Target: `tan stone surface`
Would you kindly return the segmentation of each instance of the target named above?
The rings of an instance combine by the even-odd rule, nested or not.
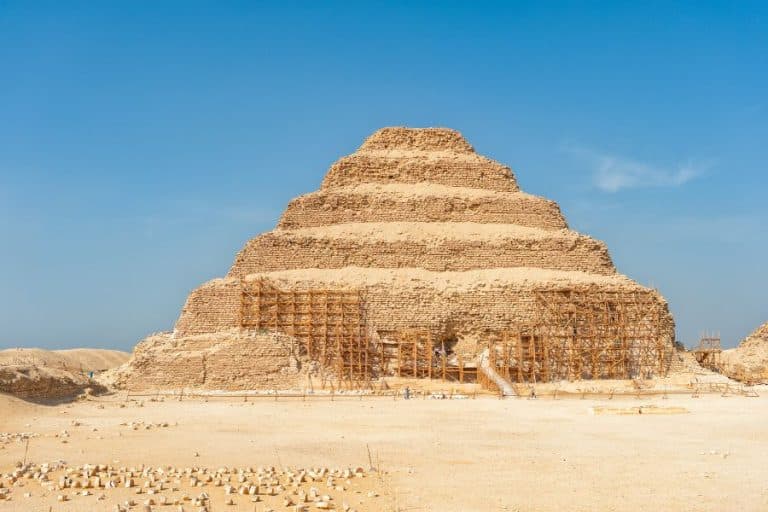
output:
[[[444,186],[433,183],[411,184],[392,183],[388,184],[361,183],[357,185],[324,189],[291,200],[277,227],[286,229],[356,222],[400,222],[404,221],[433,222],[441,221],[510,224],[548,229],[565,229],[567,225],[556,202],[521,192],[499,192],[490,190]]]
[[[722,360],[725,372],[728,376],[742,380],[762,382],[768,383],[768,321],[748,336],[734,349],[727,350],[722,353]]]
[[[180,316],[175,326],[174,333],[182,336],[192,334],[209,333],[229,329],[239,326],[242,288],[239,280],[219,278],[209,281],[191,292],[187,299]]]
[[[404,127],[384,127],[368,137],[361,147],[361,151],[390,151],[395,150],[404,151],[420,151],[437,152],[444,151],[459,155],[470,155],[474,153],[474,149],[458,131],[445,128],[427,128],[415,130]]]
[[[501,224],[455,223],[394,223],[354,223],[290,230],[275,230],[251,240],[237,256],[229,275],[239,277],[251,274],[279,270],[309,268],[340,268],[352,266],[382,268],[421,268],[427,270],[470,270],[480,268],[538,268],[562,270],[575,270],[603,274],[616,273],[604,243],[568,230],[549,231],[533,228]]]
[[[109,378],[115,385],[133,390],[198,388],[202,389],[227,389],[231,390],[260,388],[275,389],[297,389],[306,379],[306,365],[302,374],[302,361],[296,341],[287,335],[273,332],[265,333],[234,329],[226,331],[175,338],[170,332],[150,336],[137,345],[130,365],[119,369]]]
[[[534,289],[577,284],[587,286],[596,286],[606,290],[633,290],[638,287],[632,280],[618,274],[607,276],[577,272],[523,269],[493,269],[462,272],[431,272],[418,269],[386,269],[344,268],[332,271],[321,269],[307,269],[272,272],[250,276],[246,279],[267,278],[279,287],[301,290],[324,289],[364,289],[366,295],[368,322],[383,334],[399,329],[418,327],[431,329],[436,335],[455,334],[473,341],[466,345],[468,351],[473,350],[478,335],[531,322],[535,312]],[[236,328],[240,321],[233,315],[210,315],[211,311],[228,308],[228,298],[238,294],[232,289],[241,285],[239,279],[230,278],[210,282],[194,292],[185,306],[176,328],[177,336],[183,336]],[[206,300],[197,300],[202,295]]]
[[[379,130],[368,138],[356,153],[340,159],[332,165],[322,184],[322,189],[361,183],[434,183],[443,185],[515,192],[519,189],[510,168],[478,154],[457,131],[443,128],[413,129],[402,127],[392,127]]]

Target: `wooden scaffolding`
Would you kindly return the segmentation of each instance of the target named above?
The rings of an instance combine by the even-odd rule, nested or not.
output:
[[[460,383],[477,381],[477,368],[465,361],[461,354],[450,354],[444,340],[437,340],[430,330],[419,328],[411,328],[395,332],[391,340],[380,343],[378,349],[379,372],[381,376],[388,375],[406,378],[418,378],[441,379]]]
[[[488,334],[489,361],[496,372],[511,382],[528,383],[586,379],[638,379],[667,374],[672,349],[668,333],[668,314],[652,291],[610,291],[590,286],[577,288],[539,290],[535,292],[534,314],[529,323],[516,325]],[[243,280],[240,316],[240,325],[244,328],[276,330],[287,334],[301,341],[301,354],[318,363],[338,384],[358,389],[371,387],[371,380],[376,377],[395,376],[406,378],[437,378],[458,382],[480,382],[482,377],[475,360],[464,361],[460,353],[448,353],[445,340],[435,336],[428,328],[414,328],[394,331],[374,344],[368,337],[364,298],[359,290],[321,289],[284,291],[266,279]]]
[[[324,370],[330,371],[340,387],[344,384],[351,388],[369,387],[372,374],[374,352],[370,346],[367,334],[363,297],[359,290],[314,289],[305,291],[284,291],[265,279],[243,281],[242,289],[240,323],[241,327],[279,331],[294,337],[302,343],[302,354],[319,363]]]
[[[721,371],[722,367],[720,359],[722,352],[720,334],[705,334],[700,338],[698,346],[693,349],[694,356],[699,364],[704,367],[714,371]]]
[[[596,287],[586,287],[579,289],[542,290],[536,292],[536,317],[533,323],[517,326],[501,333],[489,343],[492,363],[498,372],[512,382],[527,383],[585,379],[627,379],[646,378],[667,374],[672,348],[664,333],[664,312],[661,305],[651,292],[639,291],[606,291]]]

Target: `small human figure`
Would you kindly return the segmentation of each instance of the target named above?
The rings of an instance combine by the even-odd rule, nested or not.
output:
[[[406,400],[410,399],[410,390],[408,386],[406,386],[404,390],[404,399]]]

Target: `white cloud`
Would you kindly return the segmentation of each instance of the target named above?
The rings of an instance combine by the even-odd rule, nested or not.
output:
[[[608,192],[616,192],[623,189],[651,187],[674,187],[682,185],[701,175],[711,167],[711,163],[699,163],[688,161],[671,168],[663,167],[620,156],[607,153],[576,145],[566,145],[563,150],[587,163],[593,171],[593,183],[598,189]]]

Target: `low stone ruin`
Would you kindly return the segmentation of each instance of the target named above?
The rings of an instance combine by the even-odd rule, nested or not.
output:
[[[731,378],[748,383],[768,383],[768,321],[748,336],[734,349],[723,351],[721,358],[722,372]]]

